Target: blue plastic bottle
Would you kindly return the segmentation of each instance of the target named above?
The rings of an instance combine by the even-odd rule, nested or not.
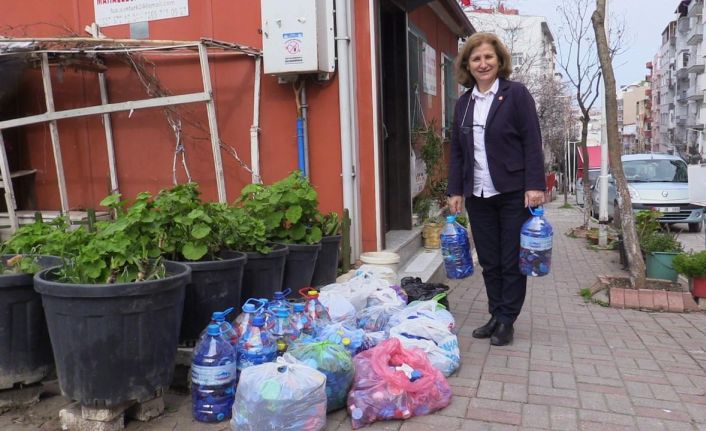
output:
[[[243,336],[243,335],[251,325],[252,320],[259,312],[263,305],[258,299],[250,298],[242,305],[242,313],[233,321],[233,325],[239,338]]]
[[[273,302],[266,298],[260,298],[259,300],[262,306],[259,310],[258,315],[263,317],[265,322],[264,327],[266,330],[270,330],[274,323],[273,316],[271,310],[271,303]]]
[[[235,348],[236,344],[237,346],[238,336],[237,331],[233,327],[226,319],[228,314],[230,314],[233,310],[233,306],[221,312],[217,311],[212,313],[212,319],[210,324],[215,324],[219,326],[221,335],[223,338],[230,342],[230,344]],[[207,327],[201,334],[199,338],[201,341],[207,334]]]
[[[291,312],[292,308],[291,303],[287,300],[287,296],[291,294],[291,289],[288,288],[287,290],[274,292],[273,299],[268,305],[268,307],[272,312],[278,308],[286,308]]]
[[[258,315],[252,319],[251,325],[239,340],[237,348],[237,377],[239,378],[241,370],[251,366],[273,361],[275,360],[277,352],[275,343],[271,336],[264,328],[264,316]]]
[[[275,341],[277,348],[277,355],[280,356],[284,354],[292,342],[298,338],[300,333],[298,329],[292,325],[292,322],[289,310],[286,308],[274,308],[274,324],[271,333]]]
[[[533,210],[529,208],[532,215],[523,225],[521,230],[520,245],[519,264],[521,273],[528,276],[543,276],[549,274],[551,266],[551,261],[553,234],[553,229],[551,225],[544,217],[544,212],[542,206]]]
[[[192,412],[195,419],[201,422],[217,422],[225,420],[231,417],[231,411],[234,400],[234,396],[236,377],[236,353],[234,347],[221,336],[221,329],[217,324],[208,325],[206,336],[195,346],[193,353],[191,372]]]
[[[448,279],[461,279],[473,275],[473,263],[470,251],[470,244],[466,229],[457,223],[455,215],[449,215],[446,220],[446,224],[442,230],[440,236],[444,266]]]

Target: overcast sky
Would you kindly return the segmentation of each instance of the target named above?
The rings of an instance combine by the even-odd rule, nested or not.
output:
[[[661,33],[671,19],[680,0],[609,0],[609,14],[623,16],[626,24],[627,40],[627,51],[614,62],[617,87],[643,80],[648,71],[645,67],[645,63],[653,59],[661,44]],[[514,7],[519,9],[521,15],[537,15],[546,17],[556,40],[560,37],[557,33],[561,23],[561,19],[556,7],[561,3],[569,3],[573,0],[508,0],[504,3],[509,7]]]

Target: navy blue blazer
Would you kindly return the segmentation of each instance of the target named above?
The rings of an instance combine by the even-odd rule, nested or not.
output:
[[[485,126],[485,143],[490,175],[496,190],[501,193],[534,190],[545,191],[544,158],[542,148],[541,133],[534,100],[525,86],[520,83],[500,78],[498,91],[492,102]],[[471,96],[472,88],[462,95],[456,103],[452,133],[447,193],[451,196],[456,195],[469,196],[473,195],[474,169],[473,116],[474,102]],[[464,123],[460,124],[467,106],[468,110]]]

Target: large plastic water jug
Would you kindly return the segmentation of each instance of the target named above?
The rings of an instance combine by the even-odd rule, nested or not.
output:
[[[234,397],[236,377],[236,352],[233,346],[221,336],[221,328],[216,323],[208,326],[206,335],[196,345],[193,352],[191,372],[192,412],[195,419],[201,422],[218,422],[230,418]]]
[[[456,218],[453,214],[446,217],[446,223],[440,234],[442,252],[444,265],[448,279],[460,279],[465,278],[473,274],[474,269],[470,249],[470,243],[466,229],[456,222]]]
[[[543,276],[550,273],[553,235],[553,229],[551,225],[544,217],[544,211],[542,207],[534,209],[530,208],[531,217],[524,223],[521,230],[519,264],[521,273],[528,276]]]

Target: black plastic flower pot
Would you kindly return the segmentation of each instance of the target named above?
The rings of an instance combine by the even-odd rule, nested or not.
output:
[[[318,254],[312,278],[311,285],[317,287],[322,286],[336,282],[340,252],[341,235],[323,237],[321,241],[322,247]]]
[[[244,271],[241,293],[241,304],[249,298],[272,298],[275,291],[281,291],[283,282],[285,266],[285,260],[289,250],[288,246],[283,244],[273,244],[271,253],[263,254],[256,252],[247,252],[247,260]]]
[[[168,388],[172,378],[184,303],[185,287],[191,280],[191,267],[177,262],[166,262],[167,276],[163,279],[129,283],[103,284],[69,284],[56,281],[56,271],[51,269],[35,274],[35,290],[41,294],[62,394],[85,406],[109,407],[132,401],[146,401]]]
[[[289,289],[295,294],[302,288],[312,286],[312,280],[317,258],[322,246],[320,242],[315,244],[288,244],[289,249],[289,253],[286,258],[283,286],[284,290]]]
[[[247,257],[245,253],[227,250],[220,253],[221,260],[190,262],[181,262],[192,268],[191,281],[186,287],[183,318],[181,326],[180,343],[190,345],[194,343],[209,323],[213,312],[232,307],[236,310],[240,309],[241,286]]]
[[[0,275],[0,390],[11,388],[16,384],[31,384],[39,381],[48,375],[53,366],[52,352],[40,295],[33,290],[33,274],[19,273],[5,273]],[[54,256],[38,256],[39,267],[47,268],[61,264],[61,259]],[[3,265],[12,255],[1,256]]]

